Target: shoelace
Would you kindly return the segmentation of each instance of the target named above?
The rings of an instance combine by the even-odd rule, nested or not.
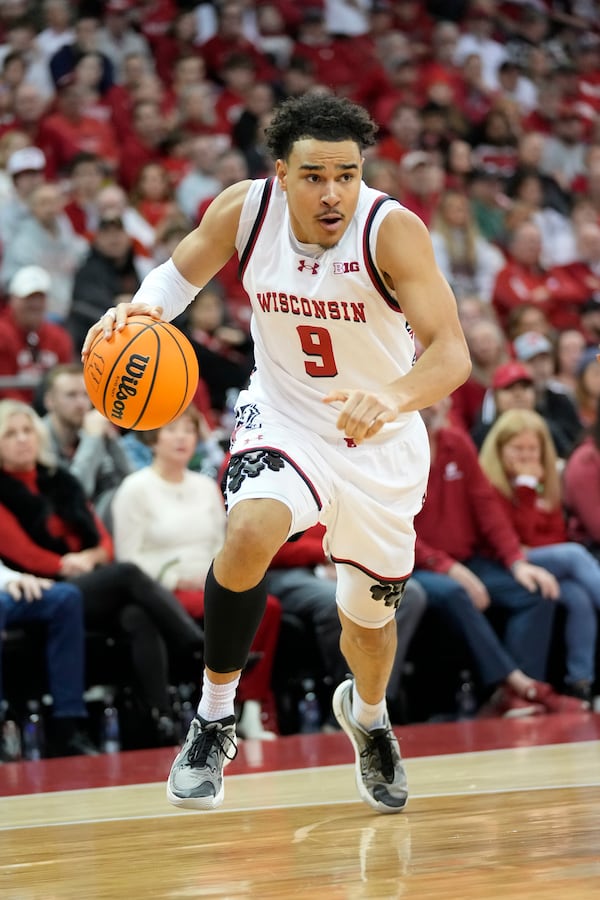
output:
[[[365,760],[367,767],[382,775],[388,783],[393,783],[395,774],[394,756],[391,742],[389,738],[389,731],[381,729],[371,733],[365,747],[361,753],[361,758]]]
[[[221,752],[230,760],[234,759],[237,754],[237,747],[235,742],[219,723],[210,723],[200,729],[190,748],[188,755],[188,760],[191,767],[196,767],[200,768],[206,765],[209,754],[216,744]]]

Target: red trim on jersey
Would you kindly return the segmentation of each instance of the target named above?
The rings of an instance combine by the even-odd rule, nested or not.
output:
[[[318,509],[321,510],[323,505],[318,492],[311,480],[303,471],[296,462],[278,447],[264,444],[256,444],[258,445],[245,447],[243,450],[237,451],[231,454],[232,458],[260,450],[271,450],[276,452],[292,466],[308,487],[314,499]]]
[[[272,176],[266,179],[261,198],[259,209],[246,246],[241,254],[238,272],[240,281],[242,281],[251,255],[258,239],[259,234],[264,222],[269,205],[275,179]]]
[[[396,312],[403,313],[400,305],[387,288],[376,267],[370,250],[369,241],[372,226],[375,215],[380,208],[384,203],[389,201],[397,203],[397,201],[387,195],[382,194],[374,202],[367,216],[363,234],[363,255],[365,260],[367,271],[375,288],[380,294],[391,309]]]

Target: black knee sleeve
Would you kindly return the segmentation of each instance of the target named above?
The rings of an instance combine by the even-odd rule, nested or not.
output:
[[[246,591],[234,592],[223,587],[215,580],[212,564],[206,579],[204,601],[205,661],[206,666],[214,672],[225,673],[243,669],[246,664],[251,645],[265,610],[267,593],[265,578],[256,586]]]

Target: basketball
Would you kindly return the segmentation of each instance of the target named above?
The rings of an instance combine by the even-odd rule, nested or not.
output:
[[[101,334],[92,344],[84,366],[84,377],[87,391],[94,407],[115,425],[126,429],[149,430],[164,426],[185,410],[195,394],[199,375],[198,362],[192,346],[184,334],[171,324],[143,315],[131,316],[121,331],[114,331],[109,341]]]

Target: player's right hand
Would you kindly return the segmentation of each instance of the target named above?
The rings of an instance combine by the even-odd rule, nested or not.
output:
[[[162,308],[160,307],[138,302],[134,304],[130,302],[121,302],[115,307],[111,307],[102,315],[98,321],[91,326],[87,333],[81,352],[81,357],[84,362],[96,337],[102,333],[106,339],[110,339],[114,330],[121,330],[125,325],[129,316],[138,315],[147,315],[158,320],[162,318]]]

